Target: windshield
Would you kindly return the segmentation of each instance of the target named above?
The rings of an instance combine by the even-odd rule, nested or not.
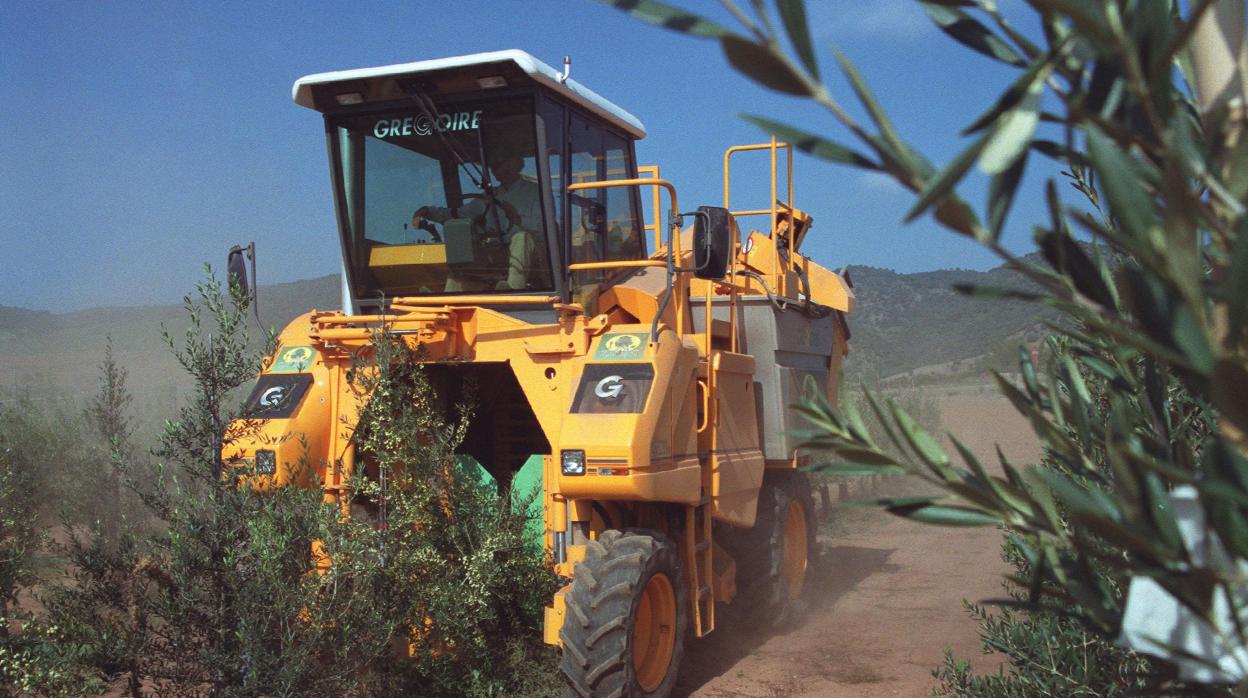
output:
[[[418,98],[401,110],[335,118],[331,123],[332,148],[347,243],[346,251],[356,298],[370,298],[448,293],[553,291],[545,212],[543,188],[539,183],[532,98],[515,97],[438,106]]]

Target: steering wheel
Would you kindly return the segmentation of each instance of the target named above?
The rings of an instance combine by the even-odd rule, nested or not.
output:
[[[485,201],[486,207],[483,216],[483,228],[489,231],[492,220],[491,210],[495,205],[502,209],[508,220],[507,229],[497,231],[500,238],[516,229],[521,224],[522,218],[519,212],[513,204],[503,200],[496,195],[488,198],[485,194],[464,194],[463,199],[480,199]]]
[[[444,241],[439,230],[435,227],[435,223],[429,219],[421,217],[423,218],[418,225],[418,229],[423,230],[431,236],[431,241],[435,243],[440,243]]]

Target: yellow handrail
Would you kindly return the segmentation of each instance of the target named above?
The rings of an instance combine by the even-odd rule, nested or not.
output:
[[[666,262],[662,260],[645,259],[647,260],[625,260],[602,262],[573,263],[568,266],[569,271],[588,271],[605,269],[624,268],[657,267],[666,267]]]
[[[724,207],[728,209],[736,216],[760,215],[769,212],[772,216],[772,231],[778,222],[776,217],[778,212],[776,205],[777,199],[777,151],[781,149],[786,150],[786,177],[788,208],[793,208],[792,174],[792,162],[793,152],[791,144],[777,141],[773,135],[769,143],[732,146],[725,151],[724,160]],[[769,150],[771,157],[771,193],[770,208],[738,211],[731,211],[730,198],[731,194],[730,177],[732,155],[741,152],[758,151]]]
[[[405,322],[437,320],[449,318],[449,312],[444,310],[436,311],[425,309],[421,309],[415,312],[404,312],[403,314],[336,316],[317,318],[314,322],[319,325],[365,324]],[[394,308],[399,311],[403,308]]]
[[[568,184],[568,192],[594,189],[639,186],[661,187],[668,192],[671,212],[679,212],[676,189],[670,182],[659,178],[637,178]],[[684,335],[684,290],[687,286],[687,280],[682,276],[678,275],[675,282],[677,286],[670,291],[675,298],[676,332],[678,336]],[[673,222],[671,234],[671,254],[678,265],[681,258],[679,230]],[[656,226],[662,224],[656,219]]]
[[[435,305],[458,306],[489,305],[535,304],[556,303],[560,300],[559,296],[519,295],[456,295],[452,296],[398,297],[392,299],[392,305]]]
[[[658,187],[654,187],[652,192],[653,196],[652,202],[654,215],[653,216],[653,225],[644,225],[644,214],[643,217],[643,230],[654,230],[654,245],[652,252],[657,250],[662,244],[661,236],[662,230],[660,222],[661,204],[661,193]],[[652,166],[642,166],[638,167],[638,171],[639,175],[646,175],[651,179],[660,179],[660,170],[658,165]]]

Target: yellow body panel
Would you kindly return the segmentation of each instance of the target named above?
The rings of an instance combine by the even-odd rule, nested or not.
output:
[[[368,267],[370,272],[381,284],[404,293],[425,293],[442,292],[446,287],[447,281],[445,244],[437,243],[399,245],[374,245],[369,250]]]
[[[427,243],[423,244],[393,245],[378,245],[371,248],[369,254],[369,266],[373,268],[412,265],[443,265],[446,261],[445,245],[440,243]]]
[[[754,360],[751,356],[716,351],[712,356],[711,366],[716,402],[712,412],[713,441],[710,452],[710,471],[712,511],[715,518],[735,525],[747,527],[754,525],[758,498],[764,472],[764,458],[759,446],[759,438],[755,407],[753,376]]]

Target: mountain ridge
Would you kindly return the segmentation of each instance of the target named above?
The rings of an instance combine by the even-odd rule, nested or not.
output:
[[[860,378],[883,378],[926,366],[976,357],[1035,329],[1044,318],[1040,306],[1016,300],[986,300],[970,298],[953,290],[954,283],[1017,287],[1028,286],[1019,273],[1000,267],[985,272],[948,269],[909,273],[862,265],[848,267],[857,297],[856,312],[849,318],[852,336],[846,371]],[[151,394],[176,395],[189,387],[161,335],[162,326],[176,340],[187,327],[187,315],[181,303],[100,308],[57,313],[0,305],[0,392],[32,381],[58,387],[79,396],[92,394],[107,338],[111,338],[117,360],[128,369],[136,401]],[[280,329],[296,317],[312,309],[334,309],[340,304],[339,275],[332,275],[259,286],[259,314],[266,327]]]

